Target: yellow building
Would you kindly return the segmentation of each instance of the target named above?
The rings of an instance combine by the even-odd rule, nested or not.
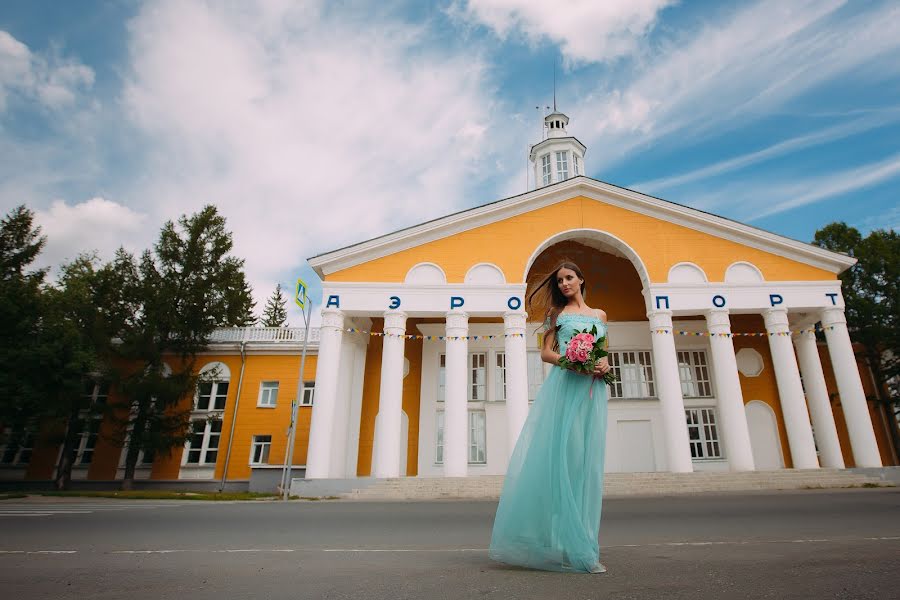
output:
[[[546,117],[547,136],[531,152],[537,189],[311,258],[309,262],[323,280],[322,325],[311,333],[311,351],[303,376],[310,389],[300,403],[294,458],[296,473],[309,479],[410,476],[467,476],[504,473],[513,445],[547,369],[540,361],[537,328],[544,315],[525,313],[526,290],[564,258],[579,263],[587,278],[587,303],[607,310],[611,364],[621,381],[610,388],[606,471],[758,470],[896,465],[887,416],[875,402],[870,373],[859,366],[847,332],[839,274],[855,262],[851,258],[704,212],[584,177],[585,147],[566,132],[568,118],[556,112]],[[218,368],[220,379],[197,390],[194,416],[203,426],[182,451],[143,464],[138,477],[161,481],[190,480],[244,486],[251,478],[271,487],[284,460],[291,403],[297,395],[302,330],[250,329],[218,330],[202,362],[204,369]],[[121,450],[107,443],[100,423],[82,434],[76,476],[100,481],[121,477]],[[2,478],[50,479],[59,452],[5,448]]]

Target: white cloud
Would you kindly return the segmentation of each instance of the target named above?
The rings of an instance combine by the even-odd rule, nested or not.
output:
[[[144,227],[146,216],[118,203],[100,197],[96,197],[81,203],[70,205],[61,200],[54,201],[48,209],[35,211],[35,223],[42,228],[42,232],[47,238],[47,243],[37,262],[42,266],[55,266],[73,259],[83,252],[95,252],[103,259],[110,260],[120,245],[131,251],[140,251],[145,246],[139,245],[147,236]]]
[[[879,127],[896,120],[900,115],[900,111],[888,110],[830,127],[811,133],[787,139],[759,150],[721,161],[681,174],[633,184],[628,187],[647,193],[653,193],[731,172],[781,156],[807,148],[844,138]]]
[[[131,24],[131,64],[124,93],[125,109],[139,129],[151,139],[150,161],[134,190],[142,206],[151,206],[166,219],[195,210],[207,202],[219,206],[234,233],[236,254],[243,257],[260,306],[276,280],[291,280],[307,257],[458,209],[485,172],[479,163],[492,155],[488,132],[494,106],[485,88],[483,64],[470,57],[449,55],[423,45],[421,29],[395,20],[352,18],[352,11],[332,16],[316,7],[260,2],[241,6],[163,1],[147,5]]]
[[[62,57],[56,51],[35,54],[24,44],[5,31],[0,30],[0,112],[6,109],[8,96],[13,93],[21,94],[27,101],[35,100],[44,106],[51,108],[61,108],[73,103],[80,92],[91,87],[94,81],[94,74],[93,70],[75,59]]]
[[[676,135],[682,144],[686,138],[721,132],[737,123],[746,123],[777,110],[783,110],[792,100],[849,72],[867,82],[894,75],[898,67],[890,53],[900,47],[900,7],[890,3],[856,15],[842,15],[843,0],[808,0],[790,3],[768,0],[751,5],[698,32],[690,32],[684,42],[671,44],[646,60],[637,76],[619,85],[600,85],[572,110],[580,125],[591,129],[583,136],[592,150],[592,168],[621,160],[635,150]]]
[[[547,40],[559,44],[562,54],[572,62],[603,62],[633,54],[638,50],[643,39],[655,24],[660,11],[676,0],[572,0],[565,2],[538,2],[531,0],[467,0],[464,6],[452,5],[449,13],[469,21],[487,26],[503,39],[514,32],[522,34],[533,43]]]
[[[823,176],[796,180],[782,185],[775,183],[766,188],[748,189],[743,203],[751,213],[747,219],[752,221],[854,191],[867,188],[900,176],[900,154],[896,154],[880,161],[860,166]]]

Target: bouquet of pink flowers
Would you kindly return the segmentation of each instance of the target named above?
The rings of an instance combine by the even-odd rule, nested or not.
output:
[[[605,336],[598,336],[596,326],[592,326],[590,331],[585,330],[578,332],[572,337],[559,361],[559,365],[564,368],[570,369],[587,374],[593,374],[597,362],[602,358],[608,356],[608,352],[604,348],[606,340]],[[601,378],[608,384],[618,381],[616,377],[610,369]]]

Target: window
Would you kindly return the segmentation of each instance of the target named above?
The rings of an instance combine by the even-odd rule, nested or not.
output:
[[[539,351],[529,351],[527,354],[527,369],[528,391],[528,397],[529,401],[534,401],[543,382],[544,378],[544,371],[543,362]]]
[[[497,352],[495,356],[496,356],[494,376],[495,388],[494,400],[499,401],[506,400],[506,369],[505,352]]]
[[[685,413],[687,422],[692,459],[715,459],[722,458],[722,454],[718,436],[714,408],[699,408],[697,409],[686,409]]]
[[[486,428],[484,411],[469,411],[468,415],[469,441],[468,464],[486,464]],[[436,411],[436,441],[435,464],[443,464],[444,434],[444,411]]]
[[[486,442],[485,411],[472,411],[468,413],[469,429],[469,451],[468,460],[469,464],[486,464]]]
[[[98,415],[85,415],[81,417],[76,425],[76,439],[75,444],[72,449],[72,464],[78,466],[83,466],[91,464],[99,432],[100,425],[102,417]]]
[[[678,351],[677,354],[679,374],[683,398],[707,398],[712,396],[706,351]]]
[[[125,468],[127,460],[127,455],[131,439],[133,427],[133,423],[128,425],[124,443],[120,455],[119,464],[119,468]],[[138,457],[136,465],[139,467],[148,467],[153,464],[155,456],[153,450],[142,450],[144,449],[138,451]]]
[[[581,175],[581,169],[579,156],[573,152],[573,159],[574,175],[576,176]]]
[[[278,381],[263,381],[260,385],[260,392],[258,400],[258,407],[274,407],[276,406],[279,383]]]
[[[436,411],[436,443],[435,464],[443,464],[443,442],[444,420],[444,411]]]
[[[610,386],[610,398],[650,398],[656,396],[650,351],[621,351],[609,353],[609,363],[618,380]]]
[[[220,436],[223,422],[219,419],[194,419],[192,423],[193,429],[188,442],[185,463],[190,464],[201,465],[216,464]]]
[[[28,464],[31,458],[34,441],[34,436],[32,432],[27,430],[18,432],[14,435],[10,428],[6,428],[2,434],[2,439],[4,443],[0,446],[0,465],[5,466],[23,466]]]
[[[99,382],[92,380],[86,380],[81,397],[81,409],[89,410],[107,405],[109,386],[107,382]]]
[[[446,354],[439,354],[439,361],[438,383],[437,400],[440,402],[445,401],[446,395]]]
[[[250,465],[257,465],[268,464],[270,448],[271,446],[271,435],[257,435],[253,437],[251,452],[251,456]]]
[[[198,386],[198,391],[195,410],[200,411],[221,410],[225,409],[229,383],[228,381],[201,381]]]
[[[486,353],[470,353],[468,356],[469,374],[467,384],[468,391],[467,392],[469,401],[482,401],[486,399]],[[437,401],[442,402],[446,400],[446,354],[439,354],[439,361]]]
[[[470,372],[469,375],[469,395],[468,397],[469,401],[481,401],[485,400],[486,394],[486,353],[473,353],[469,355]]]
[[[542,181],[544,186],[548,185],[552,182],[551,177],[551,162],[550,155],[548,154],[541,157],[542,173]]]
[[[313,405],[315,389],[315,381],[305,381],[304,386],[303,395],[301,401],[301,406],[311,406]]]
[[[556,157],[557,181],[563,181],[568,179],[568,153],[564,151],[556,152]]]

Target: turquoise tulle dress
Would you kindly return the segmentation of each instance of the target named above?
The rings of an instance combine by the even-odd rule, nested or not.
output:
[[[552,571],[601,572],[606,569],[600,564],[598,539],[601,510],[607,414],[607,386],[602,380],[553,366],[530,410],[510,460],[495,518],[489,552],[490,558],[504,563]],[[606,325],[597,317],[565,313],[557,318],[559,346],[564,349],[576,330],[585,330],[596,324],[599,335],[607,335]]]

